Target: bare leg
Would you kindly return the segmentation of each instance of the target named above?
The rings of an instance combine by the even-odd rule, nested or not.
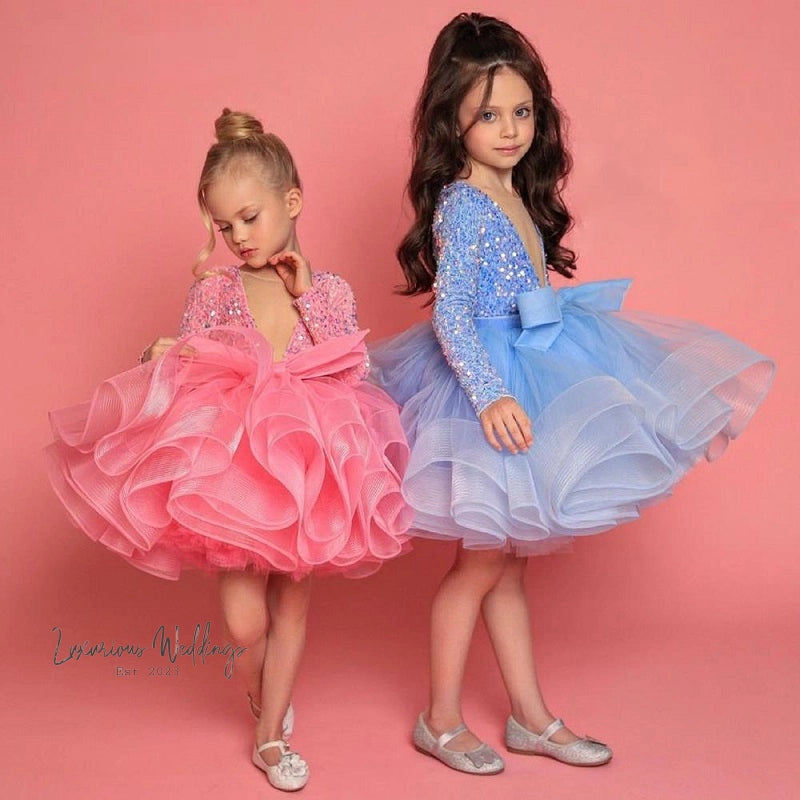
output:
[[[220,572],[219,577],[219,587],[221,607],[229,638],[237,645],[248,648],[238,659],[237,666],[243,676],[247,691],[257,704],[261,704],[261,687],[268,620],[266,597],[266,577],[252,572]]]
[[[504,569],[505,555],[502,550],[466,550],[459,547],[454,564],[444,578],[433,602],[431,616],[431,689],[430,708],[427,718],[428,727],[438,736],[462,723],[461,702],[462,686],[467,657],[483,599],[500,578]],[[465,751],[475,749],[481,742],[470,732],[464,732],[447,745],[448,749]]]
[[[267,599],[271,623],[267,637],[261,687],[262,711],[256,729],[256,739],[258,743],[282,739],[282,721],[288,707],[305,644],[306,624],[310,593],[310,579],[295,581],[285,575],[273,574],[268,581]],[[265,763],[272,765],[277,764],[281,755],[277,748],[268,748],[261,755]]]
[[[539,686],[535,668],[529,611],[525,588],[525,575],[527,560],[507,553],[505,557],[505,565],[502,575],[483,600],[483,615],[511,704],[511,712],[515,719],[529,730],[540,734],[555,718],[546,706]],[[551,738],[555,743],[564,744],[574,741],[577,737],[567,729],[561,729]]]

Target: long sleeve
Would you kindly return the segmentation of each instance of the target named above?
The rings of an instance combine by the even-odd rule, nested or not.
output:
[[[349,285],[343,278],[328,272],[316,272],[313,277],[313,287],[293,301],[312,340],[316,344],[331,338],[354,333],[359,330],[356,312],[355,298]],[[359,366],[351,368],[335,375],[339,379],[352,384],[363,380],[369,371],[368,356]]]
[[[224,325],[248,326],[250,319],[244,299],[234,274],[228,269],[222,269],[195,281],[189,289],[179,329],[179,339],[207,328]]]
[[[503,396],[512,396],[491,364],[487,352],[479,340],[474,322],[478,300],[479,276],[481,265],[481,234],[483,223],[480,210],[469,193],[452,191],[440,202],[434,223],[435,253],[437,264],[433,318],[433,327],[445,357],[478,415],[493,402]]]
[[[203,329],[207,326],[208,315],[207,306],[202,301],[202,282],[196,281],[189,288],[186,299],[184,309],[179,328],[178,337],[182,338]]]

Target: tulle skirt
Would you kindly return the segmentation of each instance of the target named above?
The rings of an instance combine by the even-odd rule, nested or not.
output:
[[[164,578],[177,579],[183,566],[220,570],[280,571],[299,579],[313,571],[334,571],[357,577],[371,572],[404,549],[412,514],[401,496],[400,481],[409,455],[396,406],[381,390],[367,383],[348,385],[330,375],[360,363],[364,355],[363,333],[335,338],[275,363],[268,342],[254,329],[215,328],[181,341],[161,358],[111,378],[99,386],[88,403],[50,413],[55,442],[46,449],[52,486],[79,528],[141,569]],[[192,357],[180,356],[183,347],[194,348]]]
[[[414,528],[425,537],[462,540],[466,548],[496,548],[509,544],[520,556],[548,552],[577,536],[595,534],[638,517],[643,507],[669,494],[678,480],[702,457],[713,461],[743,429],[771,385],[775,365],[770,360],[724,334],[687,321],[617,311],[630,282],[608,281],[559,290],[540,290],[530,296],[550,307],[541,319],[526,319],[524,329],[519,315],[475,319],[478,336],[496,370],[531,418],[535,442],[527,453],[498,452],[487,444],[474,410],[444,358],[430,323],[424,323],[372,349],[373,379],[402,406],[401,420],[412,452],[403,483],[404,495],[415,511]]]

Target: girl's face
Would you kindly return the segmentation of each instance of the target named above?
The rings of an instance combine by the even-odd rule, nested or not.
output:
[[[286,249],[296,250],[295,221],[302,207],[302,192],[296,187],[285,192],[271,188],[259,175],[251,173],[240,173],[228,171],[205,189],[206,205],[228,248],[249,267],[256,268],[264,267],[270,257]]]
[[[491,93],[486,102],[482,105],[486,84],[486,77],[479,79],[471,88],[460,105],[458,115],[459,131],[463,132],[463,142],[473,169],[480,171],[485,168],[500,175],[512,170],[530,149],[535,133],[535,126],[532,90],[520,74],[508,67],[502,67],[495,73]]]

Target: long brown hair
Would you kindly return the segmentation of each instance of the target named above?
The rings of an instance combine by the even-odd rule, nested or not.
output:
[[[413,156],[408,192],[415,214],[415,221],[396,251],[407,282],[401,294],[412,295],[431,292],[436,272],[432,227],[436,204],[442,188],[461,174],[470,161],[458,129],[458,111],[465,96],[478,80],[486,78],[484,102],[488,102],[495,74],[501,67],[513,68],[526,82],[532,91],[535,119],[535,136],[530,149],[513,170],[513,185],[542,234],[549,268],[571,278],[575,269],[576,253],[560,244],[562,239],[574,222],[560,194],[572,164],[564,139],[562,113],[552,95],[551,85],[541,58],[526,37],[502,20],[476,13],[461,13],[440,31],[430,53],[427,72],[415,109],[413,124]]]

